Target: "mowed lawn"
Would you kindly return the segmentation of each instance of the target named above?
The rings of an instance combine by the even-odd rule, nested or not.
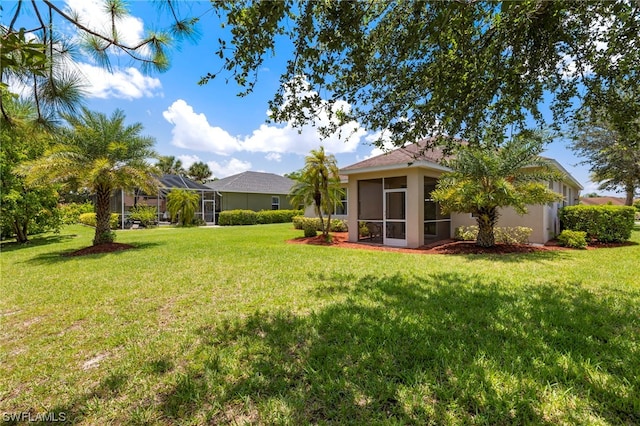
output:
[[[63,414],[69,423],[88,424],[510,424],[640,424],[640,229],[634,230],[632,246],[583,251],[560,251],[522,255],[427,255],[290,244],[286,240],[303,235],[289,224],[242,227],[118,231],[117,241],[137,245],[136,249],[116,253],[68,258],[60,254],[91,244],[92,228],[69,226],[58,235],[35,238],[29,246],[2,244],[0,298],[0,413]]]

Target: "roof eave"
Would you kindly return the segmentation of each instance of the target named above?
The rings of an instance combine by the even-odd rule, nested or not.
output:
[[[416,161],[408,163],[399,163],[386,165],[349,169],[340,169],[339,174],[350,176],[348,175],[376,172],[399,170],[409,168],[424,168],[444,172],[451,171],[451,169],[434,162],[424,161]]]

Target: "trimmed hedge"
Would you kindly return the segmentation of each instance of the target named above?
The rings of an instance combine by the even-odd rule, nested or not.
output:
[[[494,227],[494,235],[496,243],[509,244],[507,245],[523,244],[527,244],[532,233],[532,228],[526,227]],[[472,225],[470,226],[460,226],[455,229],[454,239],[466,241],[476,241],[479,230],[477,225]]]
[[[262,224],[277,223],[283,223],[292,222],[293,217],[303,214],[303,210],[263,210],[258,212],[257,213],[257,217],[258,223]]]
[[[301,210],[264,210],[257,212],[250,210],[228,210],[220,212],[218,219],[218,224],[223,226],[238,225],[249,225],[275,223],[284,223],[291,222],[293,217],[301,214]]]
[[[322,228],[319,218],[315,217],[295,216],[292,220],[295,229],[303,230],[309,228],[314,228],[319,232]],[[345,232],[348,230],[347,221],[340,219],[332,219],[330,229],[331,232]],[[324,218],[325,224],[327,223],[326,218]]]
[[[612,206],[608,205],[596,206],[577,205],[562,208],[560,212],[560,219],[562,228],[575,231],[583,231],[587,233],[587,240],[596,240],[602,242],[622,242],[628,240],[631,236],[634,225],[635,208],[630,206]]]
[[[96,227],[96,213],[84,213],[79,216],[78,221],[83,224],[94,227]],[[118,229],[120,226],[120,215],[116,213],[111,213],[110,221],[110,225],[111,229]]]
[[[587,247],[586,236],[586,232],[582,231],[563,230],[557,237],[558,241],[561,246],[580,249],[584,249]]]

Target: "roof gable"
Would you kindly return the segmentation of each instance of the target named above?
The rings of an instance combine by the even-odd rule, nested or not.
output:
[[[429,163],[442,169],[440,163],[446,157],[441,147],[428,147],[429,144],[433,142],[433,139],[423,139],[423,140],[364,160],[340,169],[341,173],[348,173],[354,171],[389,168],[396,166],[399,167],[406,167],[418,163]]]
[[[247,171],[245,172],[207,183],[206,186],[220,192],[262,193],[263,194],[288,194],[296,181],[276,174],[270,173]]]

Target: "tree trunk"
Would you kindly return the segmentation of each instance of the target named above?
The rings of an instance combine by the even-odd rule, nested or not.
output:
[[[110,218],[111,214],[110,209],[110,200],[111,192],[110,188],[99,186],[96,191],[96,228],[93,245],[98,245],[113,242],[113,237],[110,226]]]
[[[491,247],[495,246],[494,226],[497,223],[498,215],[496,208],[487,208],[478,210],[476,219],[477,221],[479,230],[476,245],[480,247]]]
[[[625,204],[627,206],[632,206],[633,204],[634,195],[635,191],[635,187],[632,185],[627,185],[625,189],[626,193],[626,197]]]
[[[13,222],[13,227],[14,231],[16,234],[16,241],[19,243],[24,243],[28,242],[28,239],[27,226],[22,227],[20,223],[17,220]]]
[[[314,195],[315,208],[317,216],[319,217],[320,221],[321,228],[322,234],[326,236],[325,231],[325,227],[324,220],[322,214],[322,197],[319,191],[316,191]]]

